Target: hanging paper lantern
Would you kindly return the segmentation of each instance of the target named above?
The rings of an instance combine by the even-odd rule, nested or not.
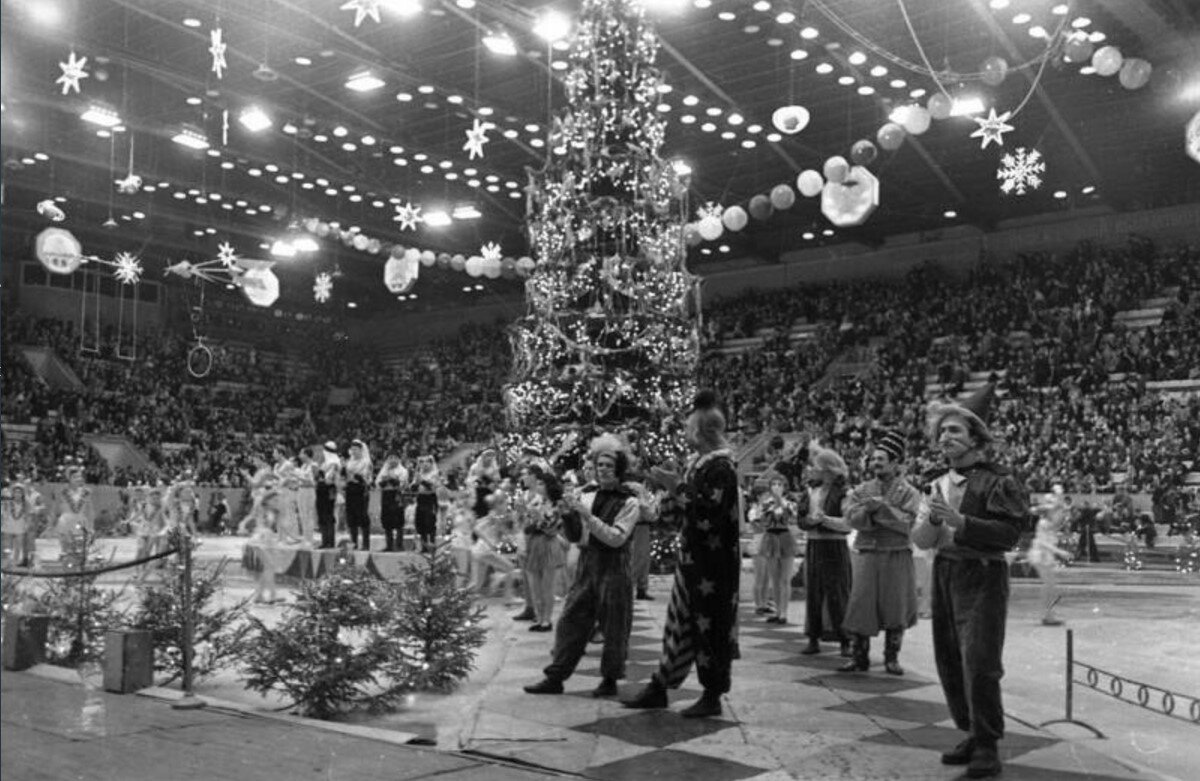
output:
[[[931,96],[927,104],[927,109],[932,119],[941,120],[947,119],[951,115],[953,108],[953,101],[949,96],[942,92],[938,92]]]
[[[448,256],[448,264],[451,269],[455,271],[462,271],[466,269],[468,261],[464,255],[460,254],[456,254],[452,256]]]
[[[403,257],[408,262],[415,265],[419,263],[421,254],[420,250],[413,248],[408,248],[405,252]]]
[[[814,197],[819,195],[824,185],[824,180],[820,173],[812,169],[808,169],[801,172],[797,179],[797,188],[804,197]]]
[[[857,165],[868,165],[876,159],[878,152],[877,148],[871,141],[864,139],[860,139],[852,145],[850,156],[852,161]]]
[[[501,259],[493,257],[483,258],[483,273],[487,278],[492,279],[499,278],[502,272]]]
[[[808,124],[810,120],[810,112],[805,108],[798,105],[789,105],[777,109],[772,115],[772,123],[780,132],[791,135],[802,131]]]
[[[860,225],[867,220],[879,205],[879,180],[863,166],[853,166],[842,183],[830,182],[825,185],[822,194],[822,213],[837,227],[847,227]]]
[[[269,307],[276,302],[280,294],[279,280],[270,267],[270,263],[247,268],[237,279],[237,283],[241,288],[244,295],[253,305],[261,307]]]
[[[302,223],[304,230],[313,234],[317,233],[318,227],[320,221],[315,217],[311,217],[304,220]]]
[[[420,264],[411,260],[407,255],[400,257],[393,256],[385,263],[384,276],[384,283],[391,294],[399,294],[406,293],[418,279]]]
[[[48,271],[55,274],[65,275],[73,273],[82,264],[81,243],[68,231],[61,228],[49,227],[37,235],[35,242],[35,255]]]
[[[445,268],[452,267],[453,263],[453,260],[450,254],[445,252],[436,254],[435,264],[440,268]],[[465,257],[461,256],[457,256],[462,258],[462,264],[460,264],[459,269],[461,270],[465,264]]]
[[[535,269],[536,265],[535,261],[531,257],[523,256],[517,260],[517,265],[518,271],[528,275],[530,273]]]
[[[929,129],[931,122],[931,117],[927,109],[918,105],[906,106],[907,110],[903,114],[900,123],[906,133],[916,136],[923,134]]]
[[[501,260],[500,268],[501,274],[505,279],[510,279],[516,276],[517,271],[515,258],[507,257]]]
[[[769,197],[771,205],[775,210],[782,211],[789,209],[795,204],[795,193],[789,185],[785,184],[779,184],[772,189]]]
[[[312,232],[321,238],[326,238],[330,235],[331,228],[329,224],[322,221],[318,221],[315,228]]]
[[[1138,58],[1129,58],[1124,61],[1119,73],[1119,81],[1124,88],[1131,90],[1138,90],[1147,83],[1151,75],[1152,67],[1148,61]]]
[[[1200,110],[1189,121],[1185,129],[1185,148],[1187,155],[1200,164]]]
[[[689,223],[684,226],[683,236],[685,243],[689,246],[695,246],[701,243],[703,240],[699,232],[698,226],[694,223]]]
[[[369,241],[368,237],[362,234],[355,234],[352,240],[352,244],[355,249],[361,251],[366,251],[369,245]]]
[[[767,196],[759,194],[752,197],[749,203],[749,214],[755,219],[761,221],[765,221],[771,216],[772,210],[771,203]]]
[[[423,250],[420,254],[420,260],[421,264],[427,267],[433,266],[436,261],[436,254],[431,250]]]
[[[981,66],[981,78],[984,83],[990,86],[997,86],[1003,82],[1007,74],[1008,68],[1007,62],[1002,58],[998,56],[991,56],[984,60]]]
[[[480,256],[472,256],[466,260],[464,268],[467,274],[471,277],[476,278],[482,276],[484,269],[484,259]]]
[[[1064,46],[1064,56],[1072,63],[1079,64],[1088,62],[1092,56],[1094,48],[1092,44],[1085,33],[1079,33],[1074,35],[1068,40]]]
[[[739,204],[728,208],[722,213],[722,224],[729,230],[735,232],[741,231],[746,227],[749,218],[747,213]]]
[[[366,249],[368,253],[378,255],[383,247],[382,242],[376,238],[371,238],[367,243]]]
[[[844,180],[849,170],[849,164],[846,159],[840,156],[833,156],[826,160],[823,167],[824,179],[828,182],[840,183]]]
[[[1092,64],[1098,75],[1107,77],[1116,74],[1121,68],[1123,62],[1123,58],[1118,48],[1114,46],[1104,46],[1095,52],[1092,58]]]
[[[905,129],[892,121],[882,126],[878,132],[877,137],[880,147],[888,151],[896,151],[902,144],[905,137]]]
[[[711,215],[702,218],[698,223],[698,231],[701,237],[707,241],[713,241],[719,238],[723,234],[724,228],[721,218]]]

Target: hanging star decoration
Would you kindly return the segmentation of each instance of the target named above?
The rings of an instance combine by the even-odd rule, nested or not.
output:
[[[380,6],[381,0],[349,0],[340,7],[341,10],[353,10],[355,14],[354,24],[357,29],[368,16],[376,23],[381,23],[380,10]]]
[[[421,214],[421,207],[412,205],[411,202],[406,202],[405,205],[396,209],[395,221],[400,223],[401,230],[415,230],[418,223],[424,222],[424,218]]]
[[[489,242],[481,247],[481,256],[484,260],[489,262],[494,261],[500,261],[502,256],[502,247],[496,242]]]
[[[80,80],[89,76],[85,69],[88,61],[88,57],[77,58],[76,54],[72,49],[66,62],[59,62],[59,66],[62,71],[61,75],[56,79],[56,83],[62,85],[62,95],[67,95],[72,89],[76,94],[80,93]]]
[[[1025,195],[1027,190],[1035,190],[1040,188],[1046,168],[1046,164],[1040,152],[1036,149],[1027,150],[1021,146],[1014,154],[1005,154],[1001,159],[1001,164],[996,176],[1002,181],[1000,188],[1003,194]]]
[[[981,138],[981,149],[986,149],[993,140],[998,146],[1003,146],[1003,134],[1015,129],[1006,122],[1011,118],[1011,112],[1004,112],[998,116],[993,107],[989,112],[989,116],[985,118],[973,117],[974,121],[980,126],[971,134],[971,138]]]
[[[486,132],[491,128],[491,124],[482,122],[478,119],[475,119],[472,128],[466,131],[467,140],[463,147],[464,151],[468,151],[469,155],[469,159],[474,160],[477,156],[483,158],[483,147],[489,140],[486,136]]]
[[[233,268],[238,258],[235,250],[233,246],[227,242],[223,242],[219,244],[218,254],[216,259],[226,268]]]
[[[138,283],[143,272],[143,268],[137,257],[130,253],[126,252],[122,252],[115,256],[115,265],[114,276],[121,283],[127,285]]]
[[[223,70],[227,68],[226,55],[227,44],[223,40],[223,30],[219,27],[211,30],[210,35],[211,42],[209,50],[212,56],[212,64],[211,69],[216,75],[218,79],[223,79]]]
[[[333,280],[330,274],[325,272],[321,272],[315,278],[313,289],[314,299],[319,303],[326,303],[331,296],[333,285]]]

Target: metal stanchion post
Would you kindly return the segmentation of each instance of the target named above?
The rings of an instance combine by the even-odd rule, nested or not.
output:
[[[1073,669],[1074,665],[1073,652],[1073,629],[1066,629],[1066,654],[1065,683],[1065,719],[1069,722],[1074,721],[1073,716]]]
[[[183,661],[183,697],[171,705],[176,709],[196,709],[204,707],[205,703],[196,697],[192,689],[193,683],[193,638],[192,585],[191,581],[192,567],[192,550],[190,536],[183,530],[180,545],[180,554],[183,560],[183,594],[182,598],[183,620],[183,632],[181,641]]]

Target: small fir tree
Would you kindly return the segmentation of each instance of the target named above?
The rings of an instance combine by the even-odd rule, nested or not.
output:
[[[47,662],[64,666],[75,666],[85,662],[96,662],[103,656],[106,630],[126,625],[127,610],[121,606],[126,584],[113,588],[98,586],[99,575],[92,572],[112,562],[95,551],[95,535],[82,529],[77,544],[62,562],[70,577],[44,579],[44,589],[36,596],[37,612],[50,615],[47,642]]]

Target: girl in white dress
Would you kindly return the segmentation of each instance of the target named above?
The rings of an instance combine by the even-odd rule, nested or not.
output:
[[[83,468],[78,466],[68,468],[68,484],[60,500],[60,509],[56,525],[56,532],[62,547],[62,559],[69,560],[83,554],[86,541],[94,532],[94,514],[91,489],[85,485]]]

